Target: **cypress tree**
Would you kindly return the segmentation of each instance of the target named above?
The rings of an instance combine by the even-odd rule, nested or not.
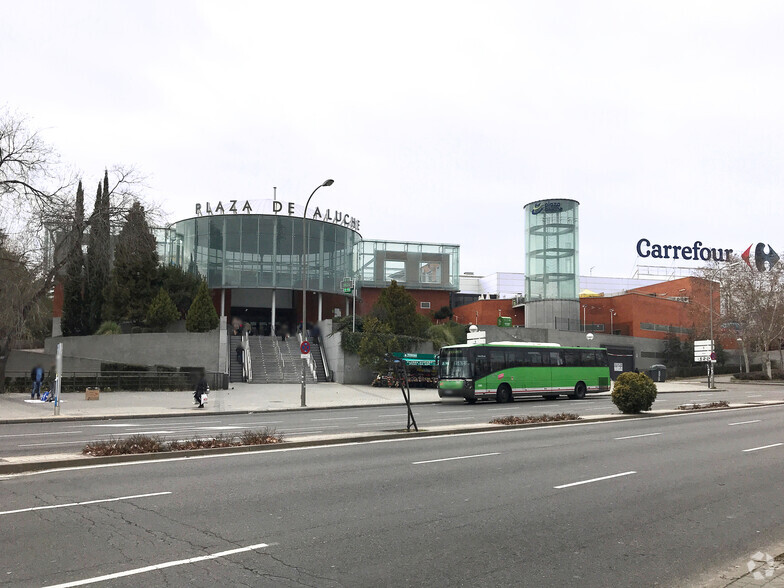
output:
[[[186,329],[190,332],[207,332],[218,327],[220,320],[208,292],[206,281],[202,281],[196,296],[187,314],[186,321]]]
[[[134,202],[126,216],[125,223],[117,238],[111,279],[107,290],[105,310],[108,317],[116,321],[129,321],[138,324],[146,320],[148,309],[156,294],[155,283],[157,281],[158,257],[155,239],[146,220],[144,209],[138,202]]]
[[[103,320],[104,292],[109,282],[111,254],[110,245],[110,227],[108,203],[108,193],[105,198],[101,183],[99,181],[94,208],[90,220],[90,228],[87,251],[85,296],[88,315],[88,332],[95,333]]]
[[[84,296],[85,290],[85,261],[82,249],[84,226],[84,194],[81,181],[79,181],[76,198],[73,224],[68,247],[68,257],[64,287],[63,313],[61,323],[62,332],[66,336],[76,336],[88,334],[87,313]]]

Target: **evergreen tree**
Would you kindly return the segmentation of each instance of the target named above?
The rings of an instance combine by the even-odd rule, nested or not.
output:
[[[379,298],[372,311],[373,316],[389,326],[392,334],[418,338],[426,338],[427,331],[431,323],[427,318],[417,313],[415,300],[403,287],[398,285],[396,281],[392,280],[389,286],[381,292]]]
[[[156,241],[146,220],[144,209],[138,202],[134,202],[126,216],[125,223],[117,239],[110,283],[106,291],[105,313],[107,318],[117,321],[128,321],[138,324],[145,321],[150,304],[155,296],[155,282],[157,278],[158,260]]]
[[[76,336],[88,334],[88,315],[84,297],[85,287],[85,263],[82,248],[84,225],[84,195],[81,180],[78,185],[75,206],[73,226],[69,237],[70,241],[68,248],[68,260],[66,266],[66,274],[63,289],[64,294],[61,327],[64,336]]]
[[[99,181],[94,208],[90,220],[90,230],[88,240],[86,271],[85,304],[88,314],[88,332],[93,333],[97,331],[103,319],[104,293],[109,281],[111,257],[110,244],[110,225],[108,199],[108,192],[105,196]]]
[[[151,303],[147,312],[147,324],[154,329],[158,331],[165,331],[166,326],[179,319],[180,314],[175,305],[164,288],[160,288],[158,294]]]
[[[202,280],[199,276],[188,273],[178,266],[173,265],[159,266],[157,284],[165,290],[176,307],[179,313],[179,318],[184,318],[194,299],[197,293]]]
[[[220,320],[208,292],[206,281],[202,281],[196,296],[187,314],[186,321],[186,329],[190,332],[208,332],[218,327]]]

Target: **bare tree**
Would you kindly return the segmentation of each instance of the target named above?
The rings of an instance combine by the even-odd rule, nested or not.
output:
[[[6,366],[9,354],[19,340],[24,337],[26,327],[34,317],[53,288],[69,255],[68,248],[82,240],[67,237],[74,228],[76,175],[62,164],[58,156],[36,131],[31,130],[26,120],[0,108],[0,211],[13,211],[0,216],[0,338],[0,394],[4,391]],[[118,167],[112,169],[110,186],[111,212],[115,218],[121,218],[138,198],[137,190],[144,184],[136,170]],[[79,230],[86,230],[89,224],[84,222]]]
[[[714,317],[715,333],[729,333],[739,339],[747,370],[749,371],[748,350],[759,351],[768,377],[772,377],[772,368],[769,351],[784,337],[784,266],[780,263],[761,272],[736,258],[729,260],[730,264],[703,269],[703,275],[708,279],[713,279],[721,293],[721,311]]]

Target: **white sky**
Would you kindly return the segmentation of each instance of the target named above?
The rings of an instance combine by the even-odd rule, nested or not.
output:
[[[320,182],[333,177],[335,185],[320,190],[310,205],[344,210],[361,220],[361,233],[368,238],[460,244],[462,273],[524,272],[523,205],[541,198],[564,197],[580,201],[580,271],[585,275],[630,276],[639,262],[634,248],[640,236],[662,244],[689,244],[699,239],[706,245],[741,250],[762,240],[782,254],[781,225],[784,141],[784,3],[772,1],[526,2],[400,1],[394,3],[331,1],[80,1],[0,0],[0,103],[26,115],[65,159],[83,172],[88,207],[105,166],[131,164],[148,177],[147,197],[162,204],[170,221],[192,216],[196,202],[272,198],[274,185],[279,199],[301,204]]]

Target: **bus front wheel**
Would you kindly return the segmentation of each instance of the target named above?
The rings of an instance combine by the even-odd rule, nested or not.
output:
[[[506,384],[502,384],[498,389],[496,395],[496,403],[505,403],[513,401],[513,397],[511,388]]]
[[[584,399],[586,394],[587,389],[584,382],[578,382],[574,389],[574,393],[569,395],[569,399]]]

